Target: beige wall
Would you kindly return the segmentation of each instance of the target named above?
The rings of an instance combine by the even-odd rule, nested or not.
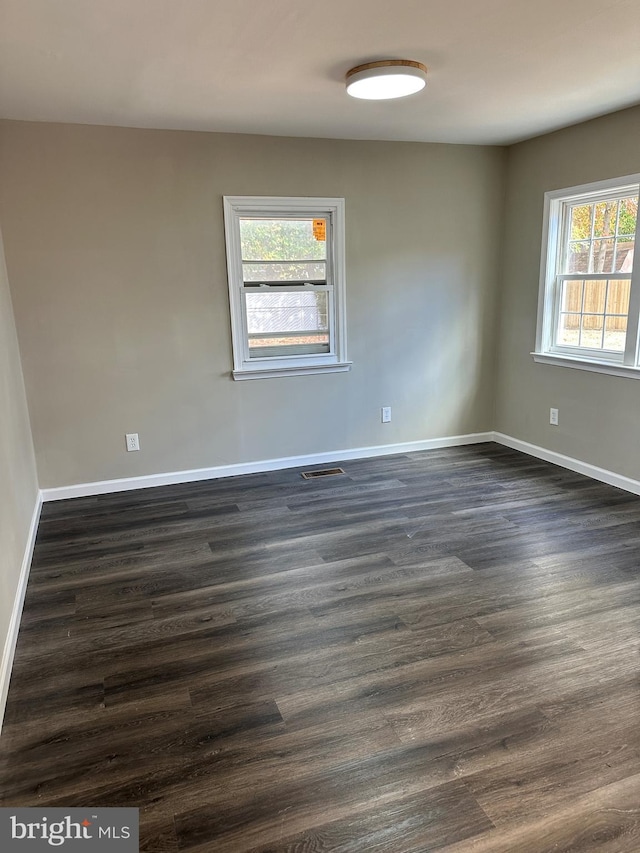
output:
[[[496,415],[496,429],[517,438],[636,479],[640,479],[640,454],[638,450],[638,426],[640,419],[640,381],[534,363],[529,353],[534,349],[542,235],[543,197],[545,191],[640,172],[640,108],[633,108],[514,146],[508,151],[506,219],[501,307],[501,323]],[[560,423],[556,428],[549,425],[549,407],[558,407]]]
[[[5,644],[18,584],[21,566],[27,545],[29,529],[37,499],[37,482],[32,440],[6,270],[1,235],[0,236],[0,651]],[[0,718],[2,713],[4,696],[0,696]],[[5,690],[8,685],[4,683],[0,686]]]
[[[493,427],[496,288],[503,193],[504,150],[484,147],[297,139],[4,122],[0,130],[0,212],[20,340],[41,488],[482,431]],[[231,348],[222,215],[222,194],[339,196],[346,198],[348,316],[350,373],[235,382],[230,378]],[[124,433],[139,431],[142,451],[126,453]],[[392,405],[393,423],[380,424],[380,406]]]

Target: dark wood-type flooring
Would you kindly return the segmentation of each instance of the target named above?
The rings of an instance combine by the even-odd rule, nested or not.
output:
[[[493,444],[344,462],[345,476],[307,481],[291,470],[45,504],[43,509],[0,747],[2,806],[138,806],[141,814],[141,849],[155,853],[187,850],[191,853],[321,853],[638,853],[640,849],[640,498]]]

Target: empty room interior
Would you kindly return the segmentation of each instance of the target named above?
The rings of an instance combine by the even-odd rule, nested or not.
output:
[[[140,849],[149,853],[637,853],[640,849],[640,264],[634,261],[640,174],[640,8],[636,1],[415,0],[302,3],[291,0],[92,0],[0,0],[0,643],[0,805],[5,810],[136,809]]]

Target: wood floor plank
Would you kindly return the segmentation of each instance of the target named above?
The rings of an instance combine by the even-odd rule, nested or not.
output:
[[[362,850],[375,852],[392,850],[398,853],[422,853],[426,850],[434,851],[455,840],[472,837],[491,828],[490,822],[462,785],[453,782],[416,795],[380,804],[369,810],[321,825],[293,836],[279,838],[292,823],[287,813],[282,811],[280,824],[259,831],[264,836],[273,835],[273,840],[252,849],[251,853],[265,853],[276,850],[286,853],[297,853],[302,850],[329,850],[339,853]],[[179,841],[189,846],[192,839],[188,832],[182,831],[182,822],[178,821]],[[220,850],[225,849],[223,840]]]
[[[524,821],[507,829],[497,828],[474,838],[444,847],[443,853],[558,853],[635,853],[640,847],[640,775],[635,774],[612,784],[601,786],[540,818]]]

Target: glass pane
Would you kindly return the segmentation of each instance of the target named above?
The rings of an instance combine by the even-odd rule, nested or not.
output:
[[[599,202],[595,206],[594,237],[600,237],[613,236],[616,231],[616,226],[618,202],[616,201]]]
[[[632,236],[635,235],[638,205],[638,197],[620,200],[620,209],[618,227],[618,235],[628,235]]]
[[[564,281],[562,287],[561,311],[565,312],[581,312],[582,308],[583,281]]]
[[[328,334],[328,295],[326,291],[315,292],[307,291],[295,291],[291,292],[258,293],[246,292],[247,325],[249,334],[313,332],[321,331]]]
[[[240,227],[242,259],[251,261],[266,260],[287,261],[326,260],[326,240],[318,239],[314,236],[313,219],[256,219],[240,218]]]
[[[601,349],[603,336],[604,317],[601,315],[583,315],[582,319],[580,339],[580,346],[590,348]]]
[[[587,313],[604,313],[605,309],[606,285],[606,281],[603,280],[585,281],[585,292],[584,305],[582,310]]]
[[[626,339],[627,321],[627,317],[607,317],[605,321],[604,342],[604,348],[620,352],[624,352]]]
[[[294,337],[283,337],[249,338],[250,357],[265,357],[290,356],[295,353],[300,354],[311,354],[329,352],[329,334],[319,334],[308,333]]]
[[[630,281],[626,279],[620,280],[611,279],[608,283],[608,288],[606,310],[606,314],[620,314],[624,315],[628,314],[630,294]]]
[[[589,272],[589,257],[590,243],[585,241],[580,242],[573,242],[569,243],[566,273],[585,273]]]
[[[626,272],[631,273],[633,269],[634,251],[634,242],[630,240],[619,239],[617,244],[616,251],[615,267],[614,272]]]
[[[326,262],[292,264],[294,263],[263,263],[243,263],[243,278],[245,282],[275,282],[298,281],[326,281]]]
[[[561,314],[558,328],[556,344],[560,346],[578,346],[580,334],[580,314]]]
[[[591,237],[591,229],[593,205],[588,204],[576,206],[571,208],[570,240],[589,240]]]
[[[613,264],[614,246],[615,242],[613,238],[605,238],[601,239],[594,239],[592,246],[592,254],[589,272],[598,273],[609,272],[613,270]]]

